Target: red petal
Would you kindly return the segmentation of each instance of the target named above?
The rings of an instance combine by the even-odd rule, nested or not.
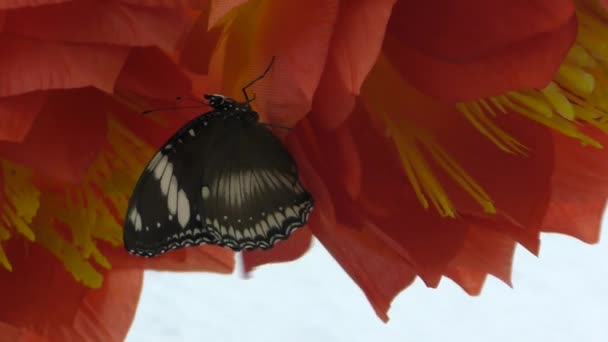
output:
[[[398,2],[389,23],[389,38],[385,45],[386,52],[407,79],[419,89],[436,97],[451,101],[466,100],[494,95],[515,89],[530,87],[543,87],[550,81],[575,39],[577,26],[572,1],[565,0],[554,1],[550,0],[520,1],[499,0],[490,2],[478,0],[449,0],[416,2],[415,7],[409,2]]]
[[[98,91],[89,88],[80,90],[62,91],[57,91],[50,94],[46,103],[34,122],[29,134],[22,143],[14,143],[0,142],[0,157],[28,165],[41,177],[46,181],[51,183],[58,182],[79,183],[90,164],[97,156],[106,138],[107,112],[106,101]]]
[[[38,114],[46,102],[47,92],[34,92],[26,94],[10,97],[0,98],[0,121],[2,124],[0,127],[0,141],[18,142],[22,142],[30,130]]]
[[[185,12],[179,9],[159,8],[132,6],[116,1],[70,1],[58,5],[23,8],[17,11],[7,12],[3,31],[9,33],[36,39],[89,44],[96,43],[135,46],[158,46],[167,50],[172,50],[187,27],[189,19],[185,16]]]
[[[248,2],[250,0],[211,0],[209,19],[209,28],[214,27],[220,19],[234,9]]]
[[[234,253],[229,249],[216,246],[199,246],[201,247],[190,248],[174,251],[153,259],[146,259],[144,265],[145,269],[176,271],[200,271],[220,273],[232,273],[235,265],[234,257]],[[128,257],[133,258],[130,254]]]
[[[322,130],[306,131],[303,120],[296,131],[301,144],[309,157],[319,153],[320,159],[313,159],[315,171],[321,175],[331,195],[338,222],[357,229],[369,228],[368,234],[375,234],[376,238],[384,241],[385,248],[393,250],[408,260],[415,271],[422,276],[429,286],[436,286],[449,262],[457,252],[465,236],[466,228],[462,221],[443,219],[432,210],[424,210],[413,193],[389,140],[370,129],[370,124],[363,112],[359,110],[352,114],[347,126],[355,137],[355,145],[361,160],[361,197],[352,199],[344,190],[341,171],[348,168],[336,169],[335,155],[325,148],[316,153],[313,145],[328,146],[335,133]],[[381,210],[370,209],[369,202],[377,206]],[[297,153],[299,167],[304,158]],[[309,189],[315,198],[319,196],[314,189]],[[321,242],[326,242],[317,235]],[[315,228],[311,227],[316,236]]]
[[[207,6],[202,11],[186,38],[180,53],[180,63],[193,72],[200,74],[208,74],[208,70],[212,55],[218,43],[222,29],[218,27],[209,28],[210,12]],[[205,2],[205,4],[210,6],[211,2]],[[219,3],[226,3],[224,1]]]
[[[462,249],[452,262],[446,274],[447,276],[451,278],[471,295],[478,295],[481,290],[487,274],[492,274],[503,281],[510,286],[511,284],[511,269],[516,243],[512,238],[499,232],[485,228],[471,225],[470,229]]]
[[[55,4],[66,2],[71,0],[5,0],[0,3],[0,10],[8,9],[27,8],[27,7],[40,6]]]
[[[229,249],[211,245],[206,245],[175,250],[164,254],[154,258],[146,258],[134,256],[130,254],[122,247],[104,246],[101,249],[104,255],[108,258],[115,269],[132,268],[165,271],[189,271],[210,272],[228,274],[233,272],[235,263],[234,258],[234,253]]]
[[[151,47],[146,48],[133,48],[130,52],[127,60],[116,82],[116,91],[130,93],[132,92],[145,97],[150,98],[169,100],[173,101],[178,96],[186,96],[190,94],[191,86],[191,82],[167,55],[157,48]]]
[[[11,325],[0,321],[0,334],[6,341],[17,342],[47,342],[49,341],[45,338],[32,332],[28,329]]]
[[[387,312],[394,297],[403,289],[411,284],[415,279],[416,273],[405,259],[391,248],[387,248],[386,243],[373,232],[365,228],[354,228],[322,221],[318,218],[322,215],[313,213],[310,225],[316,236],[335,259],[363,291],[375,310],[379,318],[386,322],[388,318]]]
[[[608,138],[605,134],[594,129],[589,129],[584,132],[602,143],[604,148],[600,150],[581,145],[578,141],[554,132],[555,154],[555,164],[554,171],[551,181],[552,189],[548,209],[542,225],[542,231],[557,232],[573,236],[589,243],[596,243],[599,239],[602,218],[608,196],[608,149]]]
[[[20,240],[8,245],[7,251],[15,270],[11,273],[0,268],[0,291],[5,294],[0,312],[0,320],[16,327],[25,328],[45,337],[50,341],[80,341],[84,340],[113,341],[123,341],[127,333],[134,315],[141,289],[143,275],[141,270],[133,269],[114,270],[105,273],[104,284],[100,289],[89,289],[78,283],[51,254],[36,245],[30,245],[26,251]]]
[[[114,83],[127,57],[128,49],[106,45],[88,46],[22,39],[0,33],[0,45],[2,49],[0,56],[0,97],[15,95],[37,90],[71,88],[93,86],[111,94],[114,87]]]
[[[244,272],[251,272],[255,267],[269,263],[286,262],[296,260],[305,254],[311,246],[312,238],[312,234],[310,230],[305,227],[295,231],[288,240],[279,242],[276,246],[269,250],[263,251],[243,251]]]
[[[230,96],[241,96],[241,88],[264,70],[274,54],[278,58],[269,75],[249,90],[251,94],[256,93],[258,100],[253,104],[262,116],[262,121],[278,123],[291,127],[310,111],[313,96],[322,74],[338,9],[338,1],[313,0],[311,1],[272,1],[260,6],[248,6],[243,8],[230,27],[230,35],[226,44],[224,73],[223,77],[225,93]]]
[[[362,84],[365,78],[374,64],[381,48],[387,23],[395,0],[361,0],[340,2],[340,9],[335,29],[331,39],[330,48],[324,72],[315,96],[314,109],[310,115],[314,116],[314,121],[327,128],[335,128],[341,124],[351,112],[355,104],[355,95],[358,95]],[[366,45],[363,49],[362,42]]]

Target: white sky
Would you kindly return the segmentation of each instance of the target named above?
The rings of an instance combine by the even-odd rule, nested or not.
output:
[[[520,248],[516,254],[512,289],[492,278],[488,280],[480,297],[470,297],[448,279],[444,280],[438,289],[428,289],[419,281],[401,293],[393,303],[388,325],[380,321],[362,293],[319,243],[315,243],[311,251],[298,261],[261,268],[248,281],[235,276],[195,273],[146,272],[141,302],[127,341],[131,342],[178,341],[238,342],[394,342],[438,342],[455,341],[478,342],[559,342],[563,341],[608,342],[608,239],[604,238],[599,245],[590,246],[571,238],[555,235],[544,235],[540,260]]]

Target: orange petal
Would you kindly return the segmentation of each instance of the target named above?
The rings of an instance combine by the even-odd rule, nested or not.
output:
[[[42,178],[49,183],[60,182],[79,183],[90,164],[96,157],[105,140],[108,111],[102,94],[94,89],[84,89],[64,91],[56,91],[49,94],[47,102],[36,118],[28,135],[22,143],[16,143],[0,142],[0,156],[29,166]]]
[[[554,133],[555,152],[555,164],[551,182],[552,190],[546,215],[542,224],[542,231],[557,232],[573,236],[588,243],[594,243],[599,240],[602,218],[608,196],[608,137],[602,132],[587,128],[584,133],[600,142],[605,147],[600,150],[584,146],[577,141],[564,136],[558,133]]]
[[[186,96],[190,94],[191,86],[191,82],[169,57],[159,49],[154,47],[149,47],[145,48],[132,48],[123,68],[117,80],[115,89],[119,92],[134,93],[148,98],[163,99],[172,101],[178,96]]]
[[[312,238],[312,233],[308,228],[304,227],[295,231],[288,240],[279,242],[276,246],[269,250],[263,251],[244,251],[243,254],[244,272],[252,272],[255,267],[269,263],[286,262],[295,260],[302,256],[308,251],[311,246]]]
[[[152,259],[137,257],[127,253],[122,247],[118,252],[121,261],[115,262],[118,267],[142,267],[146,269],[166,271],[200,271],[229,274],[233,272],[235,264],[234,254],[230,249],[209,245],[196,247],[173,251]]]
[[[220,27],[209,28],[210,12],[208,7],[212,3],[208,1],[204,3],[208,6],[201,9],[202,11],[192,28],[189,32],[181,49],[180,58],[180,63],[191,71],[200,74],[208,74],[208,70],[213,52],[217,45],[220,35],[222,31]],[[223,1],[220,4],[227,2]]]
[[[0,321],[0,334],[6,341],[17,342],[48,342],[48,340],[42,336],[34,333],[28,329],[11,325]]]
[[[288,1],[275,1],[251,2],[239,9],[240,13],[230,26],[230,34],[226,43],[223,77],[225,94],[234,97],[241,96],[241,88],[264,70],[273,56],[278,57],[269,75],[250,89],[250,94],[257,93],[257,100],[253,104],[262,116],[263,121],[278,123],[291,127],[309,112],[311,107],[312,99],[322,74],[338,10],[338,0]]]
[[[336,25],[331,40],[329,53],[321,81],[315,95],[314,109],[312,113],[314,121],[330,129],[335,128],[343,122],[352,110],[355,104],[355,96],[359,94],[362,83],[374,64],[381,48],[388,20],[395,0],[361,0],[340,2],[340,8]],[[362,43],[366,44],[363,49]]]
[[[448,152],[488,194],[497,210],[499,219],[503,218],[512,223],[509,228],[489,221],[491,229],[499,229],[526,245],[534,253],[538,247],[538,239],[530,240],[529,236],[538,236],[541,221],[546,209],[551,189],[550,178],[553,171],[553,142],[550,130],[519,115],[510,113],[491,118],[495,123],[529,149],[526,156],[509,154],[500,150],[459,113],[445,113],[446,123],[450,128],[437,132],[437,139]],[[480,205],[473,201],[471,196],[462,190],[453,180],[442,178],[442,182],[460,213],[470,213],[483,214]]]
[[[477,0],[457,1],[442,1],[407,2],[398,2],[391,18],[385,50],[406,79],[426,93],[448,101],[468,100],[503,93],[510,90],[530,87],[543,88],[552,78],[575,39],[577,26],[572,2],[568,0],[553,1],[549,0],[519,1],[515,4],[507,0],[486,2]]]
[[[463,247],[450,265],[446,275],[452,279],[471,295],[478,295],[481,290],[487,274],[492,274],[503,281],[510,286],[511,284],[511,269],[516,243],[512,238],[499,232],[482,227],[471,225]]]
[[[127,48],[105,45],[78,45],[63,43],[24,39],[0,33],[0,45],[3,51],[0,55],[0,97],[15,95],[37,90],[72,88],[94,86],[110,94],[114,87],[114,83],[126,59],[128,52]]]
[[[320,174],[332,197],[331,201],[335,207],[336,219],[339,223],[359,229],[364,225],[376,229],[370,232],[382,239],[386,248],[390,248],[403,257],[407,257],[412,267],[425,281],[429,286],[436,286],[447,265],[457,252],[465,236],[466,227],[462,221],[443,219],[433,211],[423,209],[415,196],[398,160],[396,152],[387,138],[370,129],[370,124],[365,113],[359,109],[351,115],[347,126],[353,133],[356,148],[361,160],[361,199],[349,197],[342,186],[342,170],[346,170],[348,166],[336,169],[335,155],[330,150],[322,149],[321,158],[314,161],[314,170]],[[314,154],[310,140],[315,140],[322,146],[333,137],[334,132],[317,130],[312,133],[304,131],[304,125],[299,125],[295,132],[308,156]],[[368,211],[367,203],[372,203],[381,208],[380,212],[373,210]],[[311,189],[313,196],[318,195]],[[311,227],[316,236],[315,228]]]
[[[46,102],[47,92],[34,92],[22,95],[0,98],[0,122],[2,122],[2,126],[0,126],[0,141],[18,142],[22,142],[30,130],[38,114]]]
[[[375,310],[378,317],[387,322],[389,318],[387,314],[391,303],[395,296],[414,281],[416,273],[405,259],[391,248],[387,248],[386,243],[371,231],[365,228],[355,228],[321,221],[319,214],[313,213],[310,225],[315,235],[328,251],[363,291]]]
[[[378,109],[375,103],[373,117],[378,117],[383,110],[392,120],[403,120],[404,115],[413,126],[428,133],[434,141],[438,142],[450,157],[456,161],[476,183],[482,187],[498,213],[497,219],[506,221],[510,234],[533,251],[537,249],[538,239],[531,240],[531,236],[538,235],[538,228],[547,205],[550,188],[549,181],[553,165],[553,144],[550,130],[517,114],[511,113],[501,113],[488,119],[527,148],[527,156],[510,153],[501,150],[468,121],[462,113],[458,112],[450,105],[445,105],[426,95],[421,93],[402,81],[393,73],[386,74],[385,86],[381,94],[374,93],[380,81],[375,69],[365,89],[366,97],[377,97],[382,106]],[[434,168],[434,175],[437,176],[458,213],[477,216],[484,216],[484,207],[468,192],[439,168]],[[505,224],[498,225],[491,223],[489,224],[504,231]],[[388,143],[379,141],[380,145]],[[392,100],[384,102],[384,98]],[[357,141],[360,133],[356,133]]]
[[[134,46],[158,46],[167,50],[172,50],[181,36],[186,30],[189,20],[183,10],[166,8],[143,8],[139,6],[133,6],[115,1],[104,2],[71,1],[52,6],[41,6],[25,8],[7,13],[2,31],[36,39],[66,42],[91,44],[95,43]]]
[[[62,3],[70,0],[7,0],[0,3],[0,10],[8,9],[27,8],[27,7],[38,6],[48,5]]]
[[[209,28],[214,27],[221,18],[234,9],[248,2],[250,0],[210,0],[210,11],[208,25]]]
[[[3,305],[0,311],[0,320],[16,327],[25,328],[52,341],[71,341],[82,340],[119,341],[124,340],[133,318],[141,289],[143,271],[136,269],[125,269],[106,272],[103,286],[98,290],[89,289],[76,282],[60,263],[47,252],[36,245],[29,245],[27,251],[21,241],[15,241],[9,244],[7,252],[15,269],[11,272],[0,270],[0,290],[3,294]],[[42,292],[40,286],[45,286]]]

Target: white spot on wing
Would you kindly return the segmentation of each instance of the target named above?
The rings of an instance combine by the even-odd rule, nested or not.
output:
[[[204,200],[208,199],[210,195],[210,190],[208,186],[203,186],[201,190],[201,195]]]
[[[166,196],[168,192],[169,187],[171,178],[173,174],[173,166],[170,162],[167,166],[166,170],[164,172],[160,181],[161,191],[164,196]]]
[[[160,178],[163,173],[168,162],[168,159],[166,155],[164,155],[160,161],[156,166],[154,169],[154,176],[156,179],[160,179]]]
[[[163,156],[161,152],[157,152],[152,159],[149,164],[147,168],[149,170],[151,170],[155,168],[157,164]]]
[[[141,231],[142,227],[142,222],[141,215],[138,213],[137,213],[135,221],[135,231]]]
[[[178,221],[182,228],[186,227],[190,219],[190,208],[189,201],[185,192],[181,188],[177,194],[177,217]]]
[[[174,215],[177,211],[177,195],[178,187],[176,178],[172,175],[169,189],[167,201],[169,212]]]

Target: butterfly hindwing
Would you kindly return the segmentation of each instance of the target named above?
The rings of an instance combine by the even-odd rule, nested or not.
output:
[[[230,139],[220,139],[208,154],[203,174],[203,182],[201,193],[200,211],[205,213],[205,228],[220,235],[220,245],[224,245],[236,250],[260,248],[265,249],[270,248],[280,240],[286,239],[293,230],[304,225],[313,206],[312,196],[304,190],[299,181],[295,163],[284,145],[266,127],[259,125],[248,127],[237,121],[225,120],[226,131],[231,133]]]

